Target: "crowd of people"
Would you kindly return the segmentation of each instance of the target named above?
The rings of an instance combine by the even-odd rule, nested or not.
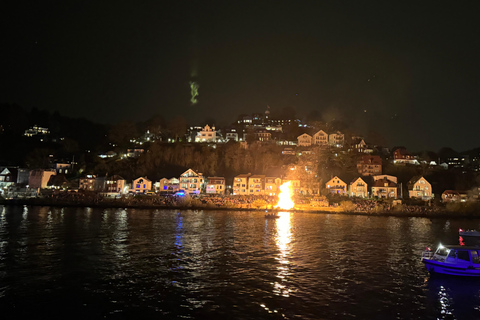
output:
[[[261,195],[256,196],[250,195],[189,195],[178,196],[170,194],[166,195],[152,194],[154,195],[130,195],[108,194],[93,192],[73,192],[53,191],[42,195],[44,196],[36,201],[40,203],[55,205],[105,206],[120,207],[118,206],[134,207],[210,208],[243,209],[269,209],[274,208],[278,201],[278,197]],[[436,206],[407,205],[381,199],[376,200],[370,199],[348,199],[348,206],[343,206],[338,202],[329,202],[326,198],[321,201],[315,198],[309,200],[305,196],[300,200],[296,198],[297,210],[326,211],[331,207],[342,207],[346,212],[365,213],[384,213],[401,212],[419,214],[423,214],[441,211],[441,209]]]

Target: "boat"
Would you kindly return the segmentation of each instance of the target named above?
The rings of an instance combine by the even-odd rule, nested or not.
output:
[[[467,230],[459,229],[459,236],[466,237],[480,237],[480,232],[475,230]]]
[[[268,219],[276,219],[280,217],[280,216],[275,213],[267,213],[266,215],[265,213],[265,218]]]
[[[435,252],[433,252],[428,248],[422,255],[422,261],[425,265],[428,271],[432,274],[442,274],[473,277],[480,277],[480,260],[479,255],[480,247],[472,246],[450,245],[444,246],[440,244]]]

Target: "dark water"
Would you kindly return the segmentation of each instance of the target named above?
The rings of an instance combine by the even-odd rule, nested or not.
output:
[[[193,211],[28,207],[0,207],[0,319],[7,319],[333,319],[480,319],[480,282],[462,278],[430,277],[420,261],[420,254],[427,245],[458,243],[458,228],[479,228],[480,220],[457,220],[284,213],[278,220],[265,220],[263,213],[224,211]]]

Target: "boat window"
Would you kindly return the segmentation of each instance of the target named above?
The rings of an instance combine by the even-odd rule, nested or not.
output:
[[[448,250],[444,247],[440,247],[442,248],[438,248],[435,254],[437,254],[437,255],[446,257],[448,253]]]
[[[450,258],[456,258],[457,256],[457,251],[455,250],[450,250],[448,256]]]
[[[470,257],[469,256],[468,251],[458,251],[458,259],[464,260],[466,261],[470,261]]]
[[[471,254],[472,262],[476,264],[479,264],[480,262],[480,261],[477,251],[473,251],[473,250],[469,253]]]

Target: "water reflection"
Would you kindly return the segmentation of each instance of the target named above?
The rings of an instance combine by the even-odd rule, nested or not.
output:
[[[292,236],[291,227],[290,212],[279,212],[279,217],[276,221],[276,226],[277,234],[275,239],[279,252],[276,258],[278,262],[277,269],[277,280],[274,284],[273,292],[278,295],[286,297],[290,297],[291,290],[288,286],[288,282],[287,278],[290,274],[290,263],[289,259],[291,254],[291,246]]]
[[[475,319],[480,319],[480,307],[479,303],[480,291],[480,283],[478,279],[469,279],[458,277],[451,277],[439,275],[433,275],[427,281],[427,287],[429,290],[429,299],[435,303],[434,308],[438,310],[439,315],[438,319],[473,319],[471,315],[475,314]]]
[[[176,221],[175,236],[175,242],[176,254],[180,254],[182,251],[183,246],[182,242],[183,238],[183,218],[180,212],[178,212],[176,216],[175,223]]]

